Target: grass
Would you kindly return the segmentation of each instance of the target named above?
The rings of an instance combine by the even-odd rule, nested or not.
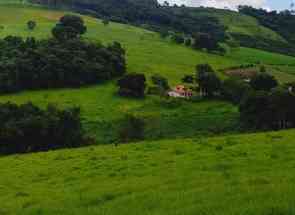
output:
[[[206,101],[193,103],[184,101],[171,106],[166,104],[165,100],[153,96],[149,96],[143,100],[135,100],[123,98],[116,95],[116,88],[112,82],[107,84],[79,89],[67,89],[40,91],[25,92],[12,95],[1,96],[1,102],[11,101],[20,104],[30,101],[43,107],[50,103],[56,104],[61,108],[78,105],[81,107],[84,127],[86,128],[91,136],[95,137],[98,143],[110,143],[118,140],[118,135],[120,126],[120,122],[127,113],[137,114],[146,121],[146,129],[145,136],[147,139],[168,138],[179,138],[200,135],[209,135],[213,133],[217,134],[223,132],[234,132],[238,123],[239,114],[237,108],[228,103],[219,101]]]
[[[223,101],[177,102],[173,105],[169,104],[157,97],[149,96],[142,100],[125,99],[117,96],[115,82],[109,82],[102,85],[87,87],[79,89],[69,89],[30,91],[0,96],[0,102],[9,101],[19,103],[30,101],[43,107],[50,102],[62,107],[77,105],[81,107],[84,127],[94,136],[99,143],[109,143],[116,140],[119,122],[123,115],[130,112],[141,116],[148,123],[144,134],[148,140],[135,144],[94,146],[85,148],[0,157],[0,214],[37,214],[61,214],[138,215],[193,215],[197,214],[216,215],[288,215],[295,214],[294,200],[295,180],[294,168],[295,164],[294,130],[246,135],[228,135],[221,137],[207,138],[203,135],[232,133],[238,129],[238,108]],[[123,44],[127,51],[128,71],[133,72],[142,72],[149,76],[157,72],[168,77],[171,85],[178,84],[183,74],[193,74],[195,65],[199,63],[210,63],[217,69],[243,64],[259,62],[271,65],[280,76],[287,80],[293,77],[294,58],[245,48],[236,49],[226,56],[219,56],[196,51],[186,47],[177,45],[162,39],[155,33],[131,26],[113,23],[105,27],[100,20],[84,17],[89,30],[85,38],[94,41],[100,41],[107,43],[117,40]],[[42,8],[0,5],[0,24],[5,27],[0,33],[0,38],[11,34],[23,36],[35,36],[43,39],[50,35],[50,29],[64,12],[58,11],[50,11]],[[31,32],[26,29],[26,22],[31,19],[37,20],[38,28]],[[161,138],[166,140],[152,140]]]
[[[175,140],[170,140],[114,146],[104,146],[22,155],[17,155],[0,158],[1,175],[0,180],[0,190],[1,214],[84,214],[125,215],[140,214],[144,215],[159,214],[174,215],[178,214],[187,215],[204,214],[217,215],[244,215],[248,214],[263,215],[290,215],[295,213],[293,194],[295,190],[294,182],[295,176],[293,172],[295,164],[294,130],[289,131],[221,137],[217,138],[202,138]]]

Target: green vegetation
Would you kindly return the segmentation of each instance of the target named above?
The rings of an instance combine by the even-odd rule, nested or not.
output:
[[[294,156],[294,130],[255,134],[242,135],[232,134],[241,132],[238,107],[227,102],[218,100],[204,100],[197,97],[190,101],[168,98],[157,95],[146,95],[143,99],[126,98],[118,95],[117,80],[111,80],[103,84],[73,89],[64,89],[29,91],[0,96],[0,103],[11,102],[23,104],[29,101],[45,110],[49,102],[61,109],[80,106],[82,124],[89,136],[95,138],[98,144],[110,143],[114,144],[23,155],[0,157],[0,199],[1,205],[0,214],[62,214],[151,215],[201,214],[216,215],[290,215],[295,213],[293,194],[295,190],[293,169],[295,165]],[[224,83],[225,75],[221,72],[216,74],[212,71],[221,71],[227,68],[251,64],[257,68],[263,65],[282,82],[288,82],[295,77],[295,58],[247,48],[231,48],[230,52],[223,56],[197,51],[183,45],[176,44],[154,32],[131,26],[110,22],[107,26],[100,20],[83,16],[88,30],[83,39],[93,42],[111,43],[115,41],[122,43],[126,53],[128,72],[145,74],[148,86],[152,85],[162,88],[173,87],[181,82],[184,77],[187,82],[194,82],[196,64],[211,65],[209,79],[213,97],[225,88],[229,100],[238,103],[248,87],[232,80]],[[24,37],[33,36],[39,39],[47,39],[56,23],[66,12],[52,11],[43,8],[11,5],[0,5],[0,38],[15,35]],[[285,114],[293,113],[292,106],[286,109],[283,116],[279,114],[282,107],[287,107],[289,95],[285,89],[271,94],[272,110],[276,118],[270,123],[279,124],[279,128],[286,128],[294,121],[285,120]],[[255,122],[258,110],[263,111],[268,106],[256,105],[250,110],[245,107],[243,114],[248,121]],[[33,20],[38,24],[34,30],[28,30],[27,25],[28,20]],[[146,140],[135,144],[117,144],[121,142],[137,141],[142,139]],[[207,138],[214,135],[224,135],[219,137]],[[195,83],[189,83],[196,87]]]
[[[145,131],[145,137],[153,139],[158,138],[189,137],[204,134],[219,134],[223,132],[234,132],[239,129],[237,125],[239,116],[237,108],[230,104],[218,101],[207,102],[207,101],[193,103],[187,102],[167,101],[151,96],[146,97],[145,100],[136,100],[117,97],[117,88],[114,81],[100,86],[95,86],[79,89],[48,90],[19,93],[15,95],[0,96],[2,102],[11,101],[20,104],[30,101],[44,108],[49,103],[57,104],[61,108],[76,105],[81,106],[81,113],[83,120],[83,124],[90,134],[96,138],[99,143],[106,143],[118,141],[119,123],[125,115],[131,112],[137,112],[147,121]],[[253,63],[255,55],[262,63],[279,65],[284,64],[292,65],[294,58],[246,48],[233,49],[227,56],[220,56],[197,51],[184,46],[175,44],[163,39],[156,33],[127,25],[119,24],[111,22],[106,28],[100,20],[83,16],[88,29],[85,38],[93,42],[100,41],[106,44],[116,41],[120,42],[126,50],[128,71],[144,73],[149,81],[154,74],[159,74],[168,79],[170,87],[180,83],[184,75],[188,74],[195,75],[195,64],[208,63],[216,69],[222,69],[243,64]],[[4,37],[11,34],[25,37],[32,36],[38,38],[46,38],[51,34],[50,30],[65,12],[48,10],[36,7],[3,5],[0,8],[0,22],[4,27],[0,32],[0,36]],[[29,31],[26,25],[27,21],[32,19],[38,24],[34,31]],[[220,76],[225,77],[221,72]]]
[[[192,215],[199,214],[222,215],[244,215],[248,214],[263,215],[289,215],[294,214],[294,155],[295,151],[294,142],[295,134],[294,130],[280,132],[233,136],[205,139],[205,138],[170,140],[113,146],[101,146],[26,155],[18,155],[0,158],[1,175],[0,180],[0,188],[1,214],[74,214],[138,215],[159,214],[172,215],[179,214]]]

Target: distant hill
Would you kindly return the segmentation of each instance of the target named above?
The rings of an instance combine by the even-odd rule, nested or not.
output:
[[[84,13],[88,13],[100,18],[105,18],[124,23],[130,23],[136,25],[140,25],[155,30],[160,31],[164,29],[182,32],[186,34],[193,34],[196,32],[203,31],[209,24],[213,26],[210,31],[218,26],[225,26],[231,38],[239,42],[242,46],[254,48],[291,55],[295,55],[295,44],[290,37],[294,34],[288,34],[286,28],[283,32],[262,23],[253,16],[227,10],[207,8],[192,8],[181,6],[162,6],[155,0],[70,0],[28,0],[29,2],[41,4],[53,7],[66,7]]]

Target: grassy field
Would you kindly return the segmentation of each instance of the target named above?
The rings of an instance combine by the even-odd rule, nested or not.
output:
[[[43,107],[50,103],[56,104],[61,108],[78,105],[81,107],[84,126],[91,136],[95,137],[98,143],[108,143],[118,141],[118,135],[120,126],[120,122],[127,113],[132,113],[137,115],[146,121],[145,136],[147,139],[168,138],[178,138],[203,135],[218,134],[222,132],[234,132],[238,130],[238,118],[239,116],[237,108],[228,103],[220,101],[205,101],[192,103],[184,101],[175,103],[171,105],[164,100],[152,95],[143,100],[135,100],[123,98],[116,95],[116,88],[112,82],[107,84],[80,89],[68,89],[26,92],[13,95],[0,96],[1,102],[11,101],[20,104],[30,101]]]
[[[145,215],[193,215],[197,214],[218,215],[291,215],[295,212],[294,202],[295,180],[294,168],[295,164],[294,155],[295,151],[294,142],[295,134],[294,130],[280,132],[221,137],[217,138],[201,138],[177,140],[171,140],[114,146],[102,146],[23,155],[17,155],[0,158],[0,190],[1,214],[45,214],[73,214],[136,215],[140,214]]]

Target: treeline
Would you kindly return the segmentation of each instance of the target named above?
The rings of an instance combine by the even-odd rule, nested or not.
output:
[[[53,7],[68,7],[81,13],[85,13],[93,15],[100,18],[123,23],[127,23],[139,26],[143,26],[158,32],[165,33],[172,31],[178,33],[184,34],[188,37],[198,38],[199,33],[201,36],[208,35],[207,38],[213,41],[223,42],[227,39],[226,32],[226,27],[221,24],[217,18],[210,16],[198,15],[191,13],[190,9],[184,6],[170,6],[167,2],[163,5],[159,4],[157,0],[143,0],[139,1],[129,0],[110,0],[106,1],[102,0],[73,0],[69,1],[59,0],[52,1],[44,0],[29,0],[32,2],[47,5]]]
[[[46,151],[54,149],[76,147],[81,146],[87,143],[84,130],[82,128],[80,116],[80,108],[69,108],[61,111],[51,104],[44,110],[30,103],[24,104],[19,106],[15,104],[7,103],[5,104],[0,104],[0,119],[1,123],[0,130],[0,154],[26,153],[29,152]]]
[[[37,40],[33,38],[24,39],[20,37],[10,36],[0,40],[0,93],[16,92],[26,89],[56,88],[69,87],[79,87],[84,85],[95,84],[124,74],[126,70],[125,61],[125,52],[119,43],[115,42],[114,44],[107,46],[87,42],[81,39],[81,35],[87,31],[83,21],[80,17],[68,15],[61,18],[60,22],[53,28],[52,32],[54,37],[46,40]]]

